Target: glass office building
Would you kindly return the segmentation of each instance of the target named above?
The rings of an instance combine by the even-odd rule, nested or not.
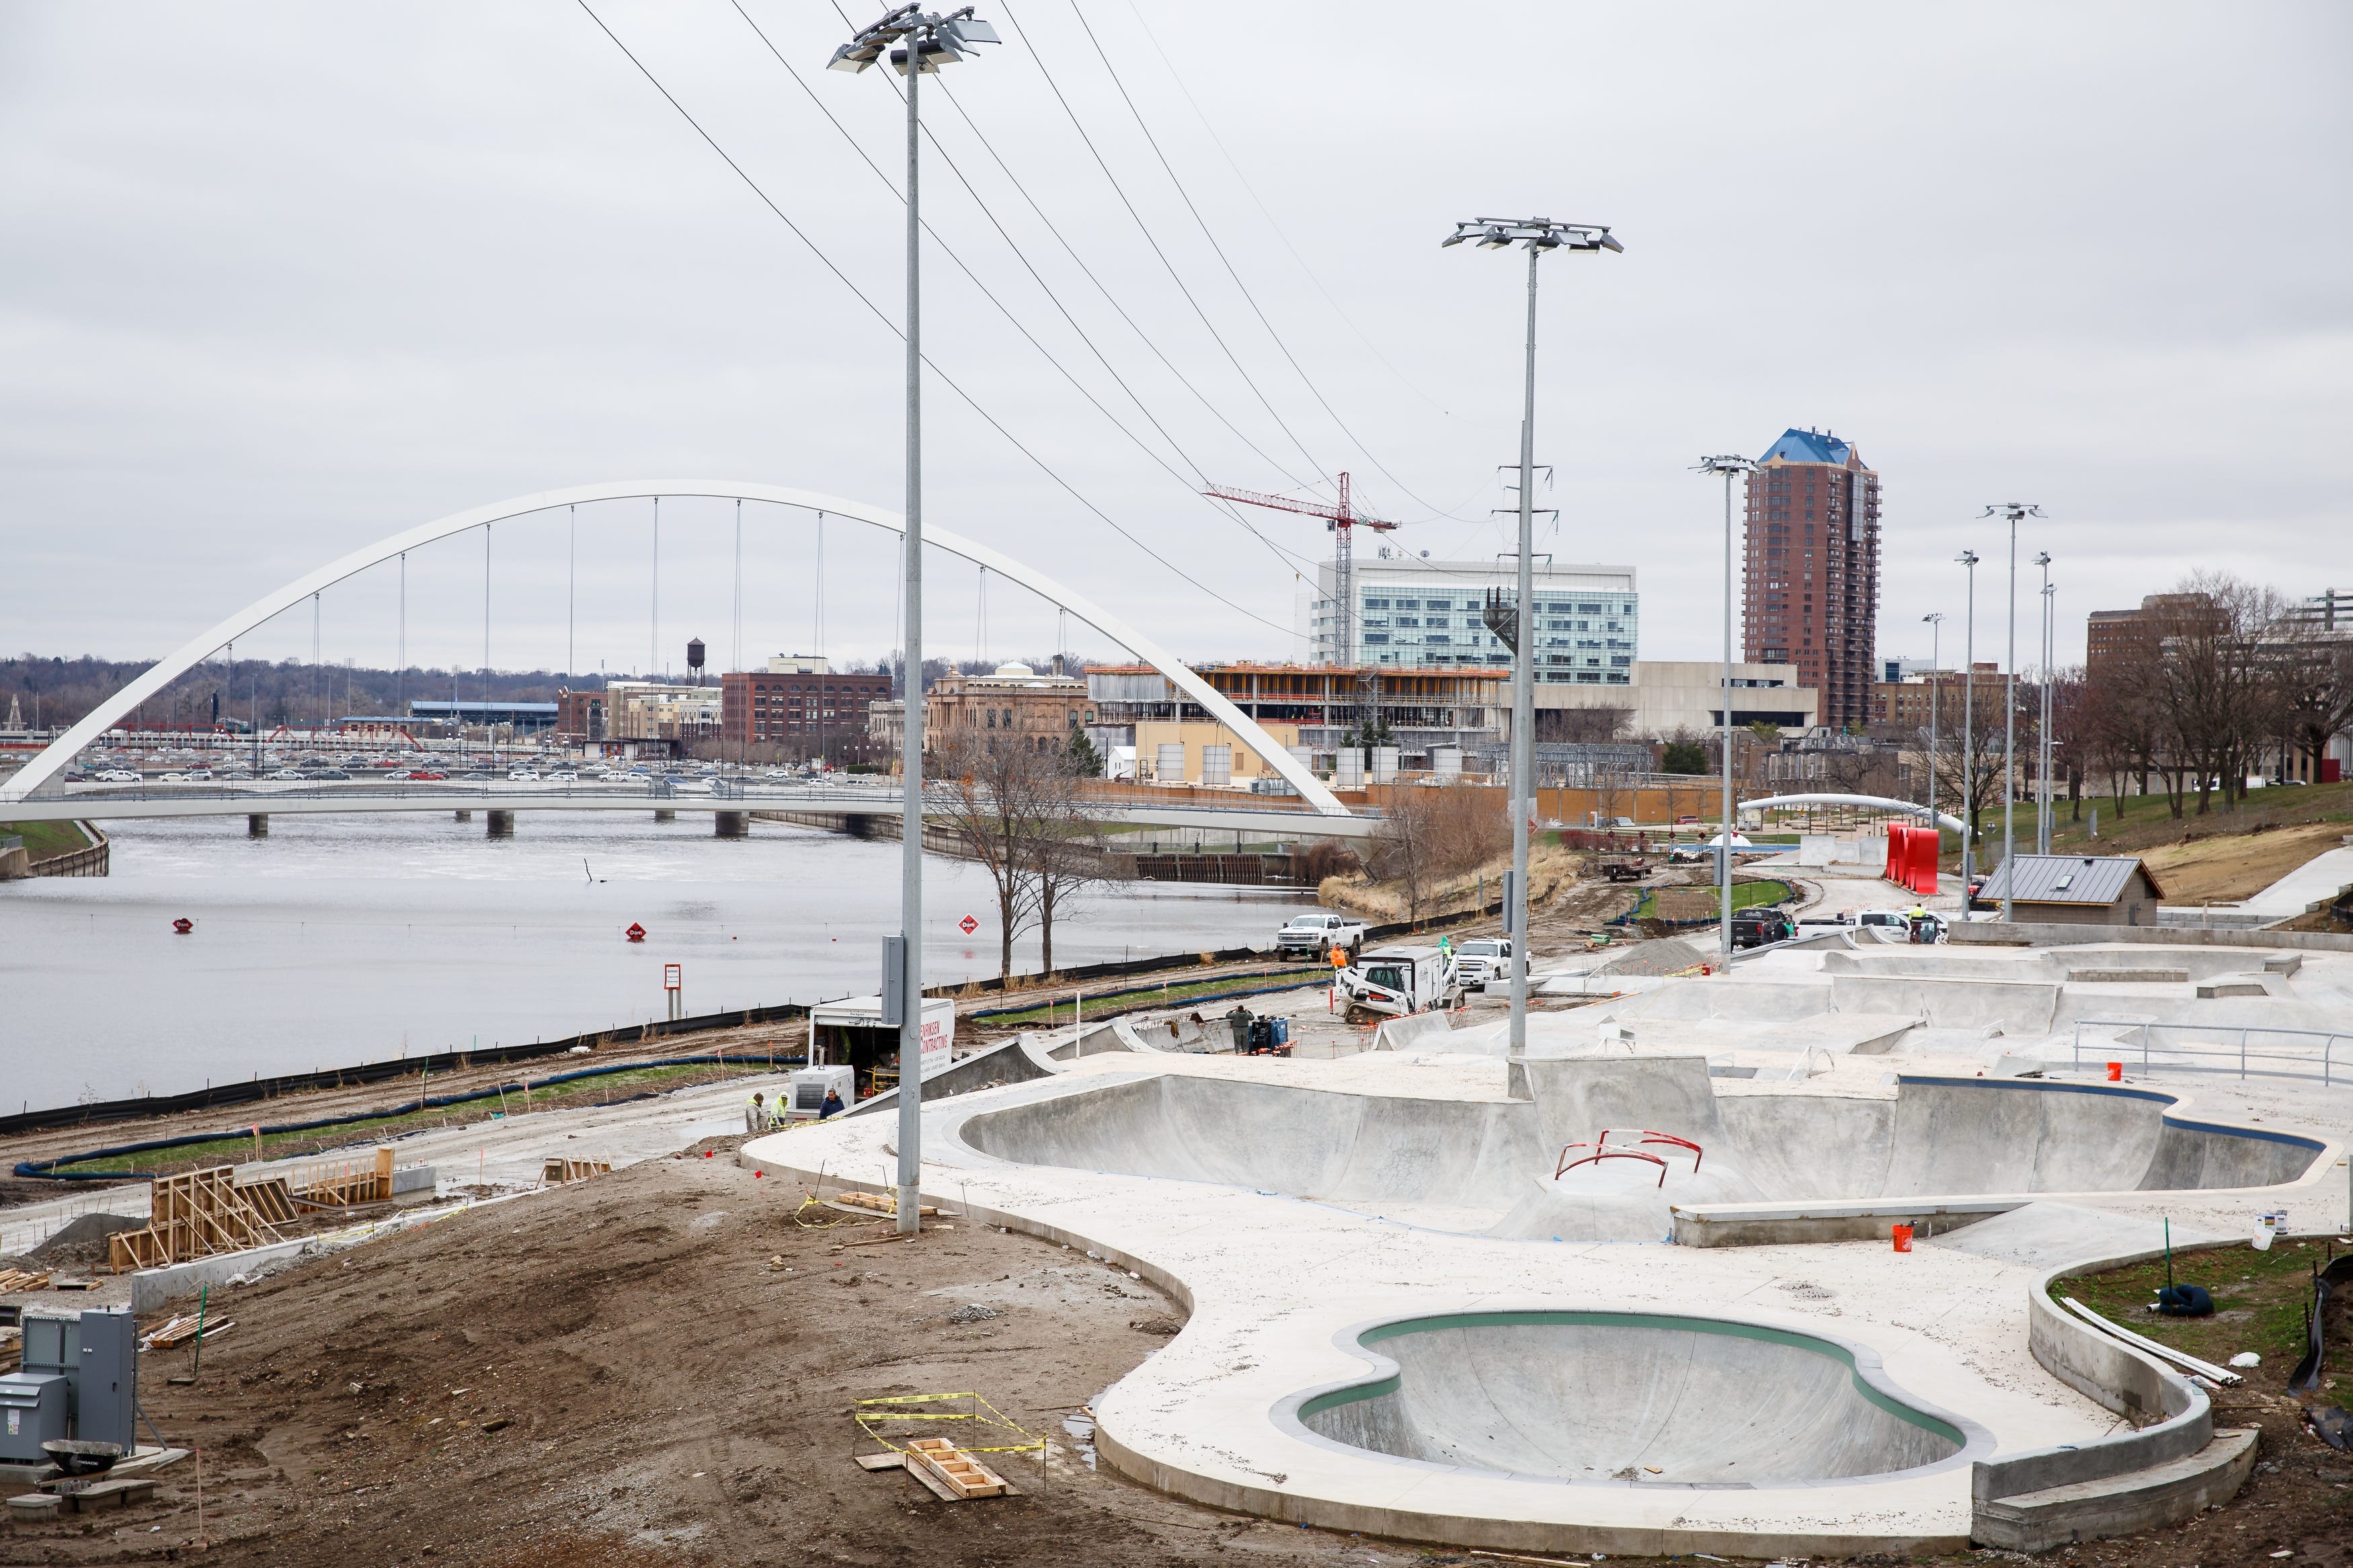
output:
[[[1356,562],[1356,640],[1361,664],[1378,667],[1509,667],[1512,652],[1482,621],[1491,589],[1508,605],[1516,595],[1516,565],[1510,562],[1436,561],[1394,553]],[[1633,567],[1588,564],[1556,565],[1540,556],[1535,571],[1535,662],[1538,682],[1627,686],[1639,651],[1640,601]],[[1335,656],[1335,571],[1330,562],[1319,567],[1316,592],[1302,606],[1301,634],[1312,663],[1330,662]]]

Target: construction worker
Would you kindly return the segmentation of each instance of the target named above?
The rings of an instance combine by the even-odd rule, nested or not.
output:
[[[819,1120],[824,1120],[845,1110],[845,1106],[836,1089],[828,1088],[819,1112]]]
[[[1931,940],[1929,930],[1929,917],[1924,904],[1916,903],[1906,914],[1906,921],[1910,929],[1911,940],[1915,944],[1926,943]]]
[[[751,1095],[745,1110],[745,1125],[747,1134],[755,1134],[767,1131],[767,1116],[763,1093],[755,1090]]]

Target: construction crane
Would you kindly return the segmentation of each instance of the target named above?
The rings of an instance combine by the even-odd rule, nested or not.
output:
[[[1393,531],[1398,525],[1355,510],[1351,501],[1349,473],[1342,472],[1337,475],[1337,505],[1214,485],[1201,492],[1210,497],[1324,518],[1335,536],[1335,584],[1334,663],[1353,668],[1357,662],[1356,626],[1356,606],[1354,594],[1353,529],[1361,525],[1379,531]]]

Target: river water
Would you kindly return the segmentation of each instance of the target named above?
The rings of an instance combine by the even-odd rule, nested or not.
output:
[[[243,817],[125,822],[114,828],[110,877],[0,883],[0,1105],[37,1107],[200,1088],[213,1081],[562,1036],[664,1017],[663,965],[681,964],[686,1011],[702,1013],[874,992],[882,935],[898,927],[900,846],[760,822],[747,840],[714,839],[707,815],[682,813],[678,820],[523,813],[512,839],[486,839],[483,823],[421,813],[346,817],[279,816],[268,838],[248,839]],[[1269,942],[1294,896],[1165,884],[1111,884],[1056,922],[1056,966]],[[980,868],[935,858],[927,862],[924,931],[926,983],[956,983],[997,973],[995,899]],[[1016,972],[1039,967],[1035,935],[1017,943]],[[632,921],[648,929],[642,945],[622,936]]]

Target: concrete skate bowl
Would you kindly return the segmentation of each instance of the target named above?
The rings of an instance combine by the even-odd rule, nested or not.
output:
[[[1274,1412],[1278,1425],[1312,1441],[1458,1472],[1467,1469],[1556,1483],[1621,1487],[1748,1489],[1812,1486],[1947,1468],[1991,1450],[1991,1434],[1911,1398],[1887,1379],[1876,1356],[1863,1346],[1736,1320],[1636,1312],[1531,1310],[1419,1317],[1355,1329],[1342,1342],[1374,1363],[1369,1375],[1293,1397]]]
[[[1321,1202],[1430,1228],[1537,1240],[1657,1242],[1670,1234],[1673,1209],[1788,1202],[2273,1186],[2301,1178],[2326,1147],[2309,1139],[2172,1118],[2173,1097],[2148,1089],[2020,1080],[1901,1078],[1892,1097],[1718,1091],[1701,1058],[1533,1061],[1523,1065],[1530,1100],[1482,1101],[1368,1095],[1173,1073],[1134,1077],[966,1117],[955,1134],[976,1152],[1010,1163],[1216,1184]],[[1628,1152],[1562,1168],[1603,1132]],[[1700,1150],[1646,1139],[1668,1133]]]

